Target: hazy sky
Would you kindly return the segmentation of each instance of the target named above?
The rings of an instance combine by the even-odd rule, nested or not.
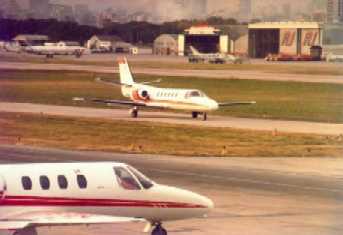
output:
[[[124,9],[128,12],[143,10],[157,16],[159,15],[163,15],[165,20],[176,18],[185,18],[182,16],[188,15],[187,12],[181,12],[185,10],[174,4],[172,0],[50,0],[50,2],[68,4],[77,4],[79,3],[88,4],[90,9],[94,11],[97,11],[105,9],[109,7]],[[284,8],[282,7],[286,4],[290,4],[290,10],[294,13],[310,13],[313,9],[311,3],[321,1],[325,2],[327,0],[252,0],[252,9],[253,15],[258,16],[273,14],[277,12],[282,12]],[[230,17],[230,14],[238,11],[240,0],[208,0],[208,13],[214,14],[226,17]],[[20,4],[27,5],[29,0],[17,0]]]

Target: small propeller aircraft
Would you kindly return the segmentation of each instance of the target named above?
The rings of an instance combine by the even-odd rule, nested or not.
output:
[[[151,231],[151,235],[167,235],[167,231],[162,226],[162,222],[198,217],[205,217],[215,205],[210,199],[192,192],[173,187],[158,184],[149,179],[133,167],[123,163],[111,162],[103,162],[95,163],[90,162],[86,163],[46,163],[24,164],[0,165],[0,230],[14,231],[14,235],[37,235],[36,227],[49,226],[107,224],[147,221],[145,232]]]
[[[160,88],[149,85],[150,84],[159,82],[162,80],[151,81],[153,82],[136,83],[134,80],[127,61],[125,57],[118,61],[119,65],[120,81],[119,83],[114,81],[105,81],[100,78],[95,79],[97,82],[101,82],[105,84],[120,86],[121,88],[122,95],[131,100],[115,100],[91,99],[91,101],[111,105],[123,105],[132,106],[130,113],[133,118],[137,118],[139,107],[145,107],[165,109],[184,110],[192,112],[192,118],[197,118],[199,114],[203,114],[203,120],[207,120],[207,112],[216,110],[220,107],[228,106],[245,105],[255,104],[255,101],[243,102],[233,102],[219,103],[205,95],[202,91],[193,89],[182,89]],[[74,97],[73,101],[84,101],[85,98]]]

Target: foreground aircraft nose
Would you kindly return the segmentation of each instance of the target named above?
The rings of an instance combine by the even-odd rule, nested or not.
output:
[[[197,195],[197,200],[199,204],[203,206],[203,207],[208,209],[210,210],[214,208],[214,204],[212,200],[206,197],[201,195]]]

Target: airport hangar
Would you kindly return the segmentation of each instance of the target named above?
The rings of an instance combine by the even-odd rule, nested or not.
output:
[[[194,26],[185,30],[183,34],[175,35],[162,34],[154,41],[154,54],[167,55],[175,55],[184,56],[190,53],[189,46],[193,46],[203,53],[228,53],[237,55],[245,55],[254,58],[264,58],[270,54],[281,54],[293,56],[302,55],[311,55],[311,46],[322,46],[323,38],[323,33],[322,26],[316,22],[263,22],[246,25],[225,26],[218,26],[214,27],[205,25],[203,26]]]
[[[302,56],[311,56],[311,47],[316,46],[322,47],[323,41],[323,33],[322,26],[316,22],[262,22],[260,23],[249,24],[248,29],[249,33],[248,40],[248,53],[251,58],[264,58],[270,54],[277,54],[295,56],[301,55]]]
[[[201,52],[206,53],[217,53],[215,52],[228,53],[229,51],[229,35],[221,34],[221,30],[214,27],[209,26],[205,25],[200,26],[193,26],[190,28],[185,30],[184,33],[176,35],[170,34],[163,34],[156,38],[154,42],[154,49],[153,47],[154,54],[167,55],[177,55],[182,56],[190,54],[190,46],[192,45]]]

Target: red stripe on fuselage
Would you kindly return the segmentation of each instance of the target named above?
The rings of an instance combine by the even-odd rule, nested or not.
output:
[[[184,203],[172,202],[136,200],[109,199],[88,199],[66,198],[47,197],[27,196],[7,196],[2,200],[0,202],[0,206],[74,206],[81,207],[85,206],[94,207],[137,207],[168,208],[205,208],[204,206],[195,204]]]

